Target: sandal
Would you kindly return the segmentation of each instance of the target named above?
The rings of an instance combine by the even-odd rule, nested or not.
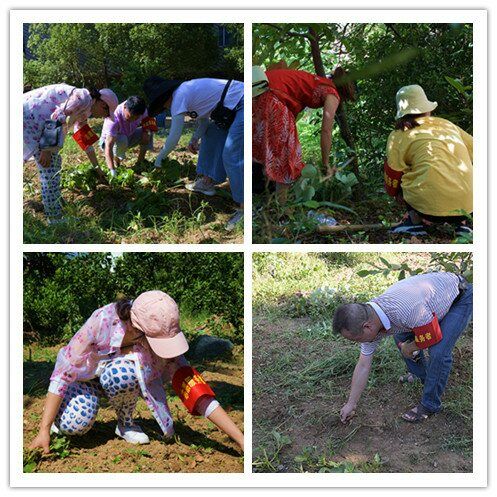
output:
[[[402,415],[402,419],[410,423],[420,423],[424,421],[429,417],[435,413],[429,411],[420,403]]]
[[[406,383],[413,383],[420,380],[419,379],[419,378],[413,374],[409,372],[405,374],[400,376],[399,379],[399,383],[403,384]]]

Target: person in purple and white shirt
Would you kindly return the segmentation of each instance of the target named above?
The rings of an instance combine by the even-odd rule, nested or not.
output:
[[[350,394],[347,403],[342,407],[340,415],[342,422],[348,422],[355,414],[358,402],[366,386],[371,368],[373,357],[380,342],[389,336],[393,337],[405,361],[411,376],[408,381],[417,377],[423,384],[423,394],[419,403],[401,416],[404,420],[411,423],[420,422],[441,410],[441,399],[446,386],[452,365],[452,351],[458,339],[466,328],[472,316],[473,294],[472,286],[461,276],[447,272],[433,272],[407,278],[394,284],[381,295],[366,303],[343,304],[336,309],[333,321],[333,330],[347,339],[361,343],[361,352],[353,374]]]
[[[113,116],[105,119],[99,144],[104,152],[106,163],[110,171],[112,176],[116,176],[116,169],[125,158],[127,150],[132,147],[139,146],[139,151],[137,159],[137,163],[142,162],[145,158],[147,150],[153,150],[153,130],[146,123],[148,115],[145,101],[141,97],[135,96],[131,96],[125,101],[118,105],[114,112]]]

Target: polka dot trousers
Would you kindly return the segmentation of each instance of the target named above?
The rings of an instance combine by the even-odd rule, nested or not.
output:
[[[95,421],[99,406],[99,401],[102,396],[108,398],[111,405],[116,411],[118,423],[121,428],[129,428],[133,426],[133,415],[140,392],[140,387],[137,378],[134,361],[118,358],[106,364],[99,378],[84,382],[76,382],[70,385],[66,393],[55,421],[60,433],[68,435],[83,435],[91,429]]]

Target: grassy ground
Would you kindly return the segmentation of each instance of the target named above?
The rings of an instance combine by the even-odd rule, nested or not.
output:
[[[66,222],[55,225],[48,225],[44,216],[37,170],[34,161],[29,161],[24,168],[24,243],[243,243],[243,230],[242,225],[230,233],[223,228],[236,206],[232,201],[227,182],[219,186],[217,197],[209,197],[187,191],[184,184],[195,178],[196,157],[185,149],[193,131],[189,129],[182,138],[178,147],[163,164],[162,170],[154,170],[152,162],[165,141],[165,132],[158,133],[154,142],[154,151],[147,153],[148,162],[136,165],[137,148],[130,150],[117,178],[111,181],[110,185],[99,184],[86,156],[72,139],[68,138],[61,153],[63,158],[61,178]],[[98,151],[100,166],[106,170],[103,154]],[[96,121],[92,125],[99,134],[102,122]]]
[[[138,446],[129,444],[114,435],[116,419],[113,409],[103,400],[94,426],[87,436],[81,437],[52,436],[51,455],[43,456],[37,451],[32,451],[26,448],[37,433],[50,376],[60,346],[44,347],[35,344],[24,348],[24,472],[208,472],[243,472],[243,459],[235,443],[222,433],[209,420],[189,415],[173,391],[168,390],[168,400],[175,423],[176,436],[171,441],[164,441],[160,429],[144,401],[140,399],[134,416],[151,439],[151,444]],[[195,365],[212,387],[219,401],[239,427],[243,428],[243,350],[236,346],[233,357]]]
[[[348,398],[351,376],[360,351],[358,345],[331,334],[331,322],[334,308],[345,299],[352,297],[364,301],[380,293],[396,280],[396,273],[359,278],[356,271],[370,268],[369,262],[378,262],[378,254],[255,254],[254,259],[253,292],[254,317],[253,322],[253,422],[254,472],[472,472],[472,328],[459,340],[454,353],[454,366],[444,398],[444,411],[420,425],[411,425],[401,420],[400,415],[417,402],[422,391],[419,384],[405,386],[398,383],[398,377],[405,372],[405,366],[392,340],[385,340],[375,356],[372,373],[355,417],[349,425],[343,425],[339,419],[339,411]],[[391,263],[407,262],[411,267],[427,267],[430,258],[428,254],[382,254]]]
[[[345,231],[334,233],[317,233],[318,222],[308,216],[310,207],[294,206],[289,217],[284,209],[278,203],[274,193],[266,193],[253,196],[253,243],[304,243],[308,244],[319,243],[336,244],[381,243],[395,244],[472,243],[472,236],[458,237],[452,227],[447,224],[436,226],[431,226],[427,236],[415,236],[407,234],[397,234],[389,233],[390,226],[401,221],[405,211],[398,206],[395,201],[382,192],[378,192],[375,196],[361,198],[358,202],[348,199],[341,203],[347,210],[339,208],[318,208],[319,213],[336,219],[339,225],[363,225],[384,224],[381,229],[364,229],[357,231]]]
[[[358,151],[359,165],[362,177],[361,184],[351,186],[345,181],[338,180],[338,175],[331,180],[323,181],[322,172],[311,182],[315,191],[312,201],[333,203],[333,205],[323,205],[316,207],[302,204],[302,199],[299,195],[299,181],[290,191],[288,198],[292,206],[288,209],[278,203],[274,192],[267,191],[253,196],[253,243],[380,243],[399,244],[422,243],[472,243],[472,235],[458,237],[450,225],[431,226],[427,236],[414,236],[388,233],[390,226],[402,220],[406,211],[384,192],[382,164],[372,167],[366,151]],[[313,133],[313,127],[306,124],[303,118],[297,125],[305,163],[317,165],[321,163],[319,141],[319,136]],[[312,210],[336,219],[339,225],[365,225],[380,224],[384,226],[379,229],[366,229],[325,234],[317,232],[317,222],[307,214]],[[347,162],[345,157],[338,158],[343,152],[337,151],[336,166]],[[340,171],[346,174],[351,174],[350,164]],[[339,143],[338,130],[335,130],[334,146]]]

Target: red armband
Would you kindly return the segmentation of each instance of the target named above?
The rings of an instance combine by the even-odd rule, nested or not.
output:
[[[200,415],[195,409],[195,405],[200,398],[206,395],[214,397],[216,396],[210,387],[199,373],[193,368],[189,366],[184,366],[176,371],[172,380],[172,385],[174,390],[181,400],[191,415]]]
[[[73,134],[73,138],[78,144],[82,150],[86,150],[90,146],[94,144],[99,138],[97,134],[92,130],[88,124],[86,124]]]
[[[142,128],[145,130],[153,132],[157,132],[158,131],[158,127],[156,121],[156,119],[152,117],[146,117],[142,119],[141,124]]]
[[[384,174],[385,188],[388,195],[395,197],[400,190],[401,182],[401,178],[404,173],[400,171],[397,171],[391,168],[385,159],[384,166]]]
[[[430,347],[441,341],[443,337],[442,333],[438,319],[434,313],[434,319],[429,323],[425,325],[419,327],[413,328],[413,332],[415,336],[415,342],[418,348],[423,349]]]

